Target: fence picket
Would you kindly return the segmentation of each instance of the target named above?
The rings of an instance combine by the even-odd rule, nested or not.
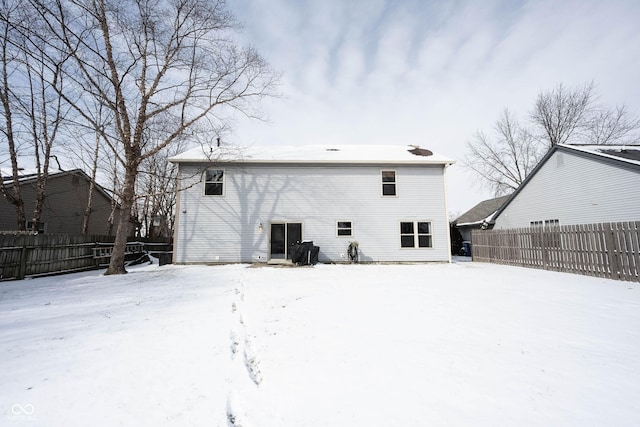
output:
[[[474,230],[472,234],[474,260],[536,268],[629,281],[640,281],[640,221],[635,222],[576,225],[554,227],[548,230],[533,228],[501,230]]]
[[[95,258],[94,248],[99,244],[113,246],[113,236],[81,236],[53,235],[1,234],[0,239],[0,280],[21,279],[27,276],[34,276],[100,268],[100,260]],[[148,243],[151,247],[150,252],[160,253],[171,252],[172,245],[170,241],[165,243]],[[136,248],[140,249],[141,244],[135,244]],[[163,245],[166,245],[165,249],[159,250]]]
[[[640,282],[640,222],[630,222],[631,231],[632,253],[633,269],[635,272],[635,280]]]

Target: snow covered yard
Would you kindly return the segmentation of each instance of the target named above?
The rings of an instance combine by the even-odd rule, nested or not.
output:
[[[106,277],[94,272],[0,284],[0,425],[17,426],[121,425],[128,426],[371,426],[480,425],[493,426],[606,425],[629,426],[640,424],[640,287],[636,284],[557,273],[477,263],[418,265],[319,265],[313,268],[255,268],[245,265],[140,267],[125,276]]]

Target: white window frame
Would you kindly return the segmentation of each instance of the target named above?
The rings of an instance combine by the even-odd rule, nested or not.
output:
[[[220,197],[225,195],[225,180],[226,172],[224,169],[216,168],[207,168],[204,173],[204,182],[203,195],[208,197],[212,196],[215,197]],[[207,194],[207,184],[221,184],[222,188],[221,194]],[[218,181],[207,180],[207,175],[209,171],[222,172],[222,179]]]
[[[340,220],[336,221],[336,236],[339,237],[352,237],[353,235],[353,221],[349,220]],[[340,234],[341,229],[342,230],[348,230],[350,234]],[[342,223],[347,223],[350,225],[347,227],[341,227],[340,224]]]
[[[427,220],[407,220],[403,221],[400,221],[400,249],[433,249],[434,245],[433,238],[433,221]],[[412,235],[413,241],[413,246],[403,246],[402,237],[407,237]],[[412,224],[413,233],[402,233],[402,228],[404,223],[408,223]],[[429,224],[429,233],[420,233],[419,228],[419,224],[424,223]],[[430,246],[420,246],[420,236],[425,237],[429,237]]]
[[[380,171],[381,187],[381,196],[386,198],[391,197],[398,197],[398,174],[396,170],[392,169],[383,169]],[[384,172],[392,172],[394,175],[394,182],[384,182]],[[394,194],[384,194],[385,185],[390,185],[393,184]]]

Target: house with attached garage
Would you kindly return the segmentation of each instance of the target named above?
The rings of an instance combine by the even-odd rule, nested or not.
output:
[[[252,147],[240,149],[230,147],[196,148],[169,159],[179,165],[177,201],[174,240],[174,263],[289,262],[293,244],[299,241],[311,241],[320,248],[319,262],[347,262],[347,247],[353,241],[359,242],[360,262],[401,262],[450,261],[446,187],[446,170],[453,160],[416,146],[326,145],[287,147]]]
[[[611,145],[555,145],[545,156],[519,187],[506,201],[493,217],[494,229],[503,229],[533,227],[636,221],[640,220],[640,145],[615,146]]]

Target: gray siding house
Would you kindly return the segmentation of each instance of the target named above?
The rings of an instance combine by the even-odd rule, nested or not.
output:
[[[450,261],[445,174],[451,160],[417,147],[391,146],[336,146],[256,147],[240,150],[224,147],[208,149],[197,148],[170,159],[179,165],[179,187],[174,236],[174,263],[287,262],[292,242],[310,240],[320,247],[319,262],[344,262],[350,241],[359,241],[360,261],[367,262],[389,261]]]
[[[50,173],[48,179],[45,199],[40,222],[38,228],[40,233],[55,234],[81,235],[85,211],[89,193],[90,177],[80,169]],[[109,220],[113,210],[112,199],[106,191],[97,185],[93,191],[92,209],[88,226],[88,235],[109,235],[114,234],[117,227],[118,215],[118,209],[116,205],[114,216],[114,223],[111,227]],[[35,204],[36,191],[35,186],[36,180],[35,176],[25,176],[20,181],[20,191],[25,204],[25,211],[29,227]],[[0,196],[0,230],[18,230],[14,205],[10,203]],[[7,181],[4,185],[12,186],[12,181]]]
[[[619,146],[603,145],[557,145],[552,148],[494,216],[495,229],[523,228],[528,227],[634,221],[640,220],[640,146],[634,145]]]

